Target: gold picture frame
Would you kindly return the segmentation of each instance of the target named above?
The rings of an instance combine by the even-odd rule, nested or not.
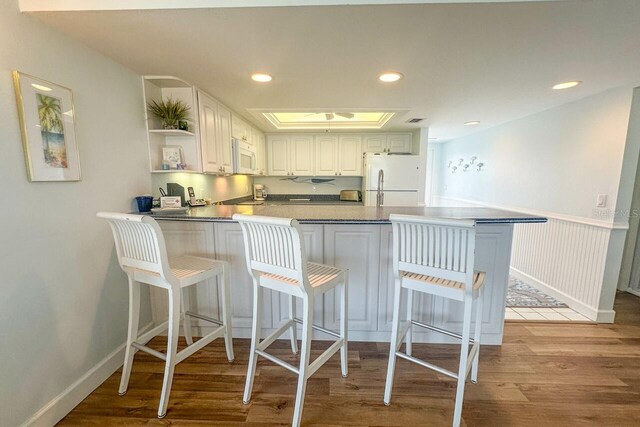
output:
[[[30,182],[58,182],[81,181],[80,161],[76,131],[75,109],[72,90],[63,86],[17,71],[13,71],[13,79],[28,178]]]

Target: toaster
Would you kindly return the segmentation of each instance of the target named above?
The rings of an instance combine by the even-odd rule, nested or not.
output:
[[[357,202],[361,201],[361,192],[357,190],[341,190],[340,193],[340,201],[348,201]]]

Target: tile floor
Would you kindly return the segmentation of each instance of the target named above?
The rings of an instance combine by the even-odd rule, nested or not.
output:
[[[547,308],[525,307],[507,307],[505,315],[505,320],[514,321],[532,321],[565,322],[592,322],[591,320],[581,314],[570,308]]]

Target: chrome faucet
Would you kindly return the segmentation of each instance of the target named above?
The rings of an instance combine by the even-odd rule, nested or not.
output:
[[[383,184],[384,186],[384,173],[383,169],[380,169],[378,175],[377,197],[377,202],[376,206],[380,207],[381,206],[383,205],[384,201]]]

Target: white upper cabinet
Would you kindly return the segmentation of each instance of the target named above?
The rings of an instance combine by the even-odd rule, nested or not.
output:
[[[314,140],[312,135],[269,135],[267,139],[267,153],[268,175],[314,176]]]
[[[232,117],[232,137],[252,144],[251,135],[251,126],[245,121],[236,115],[234,114]]]
[[[198,104],[200,116],[200,138],[202,149],[202,156],[203,172],[216,173],[220,172],[220,167],[219,150],[217,141],[218,135],[217,126],[218,122],[217,111],[217,103],[212,99],[202,92],[198,92]]]
[[[231,136],[232,120],[232,116],[230,111],[220,103],[218,103],[218,138],[220,150],[220,162],[224,172],[227,173],[233,172],[232,151],[232,141]]]
[[[288,153],[289,147],[289,141],[290,137],[286,135],[269,135],[267,139],[267,153],[268,175],[290,175],[289,166],[289,157]]]
[[[363,152],[366,153],[412,153],[412,135],[409,133],[391,133],[389,134],[365,134],[363,138]]]
[[[251,132],[251,139],[256,147],[256,175],[264,175],[267,173],[266,150],[266,146],[265,135],[260,131],[252,127]]]
[[[292,175],[310,176],[314,175],[314,140],[313,136],[305,135],[292,135],[290,140],[289,157],[289,168]]]
[[[387,144],[387,136],[384,134],[372,134],[368,135],[365,135],[363,139],[363,153],[381,153],[386,152]]]
[[[389,134],[387,137],[387,151],[391,153],[411,153],[412,149],[412,135],[409,133],[404,133],[402,134]]]
[[[338,175],[339,167],[338,136],[334,135],[324,135],[320,136],[317,136],[315,140],[316,151],[315,160],[315,174],[319,176],[325,176]]]
[[[362,137],[359,135],[344,135],[339,137],[339,169],[338,174],[342,176],[362,176]]]
[[[232,173],[231,122],[231,114],[229,110],[209,96],[203,92],[198,91],[198,108],[200,116],[200,139],[202,155],[202,164],[203,172],[210,173]]]

